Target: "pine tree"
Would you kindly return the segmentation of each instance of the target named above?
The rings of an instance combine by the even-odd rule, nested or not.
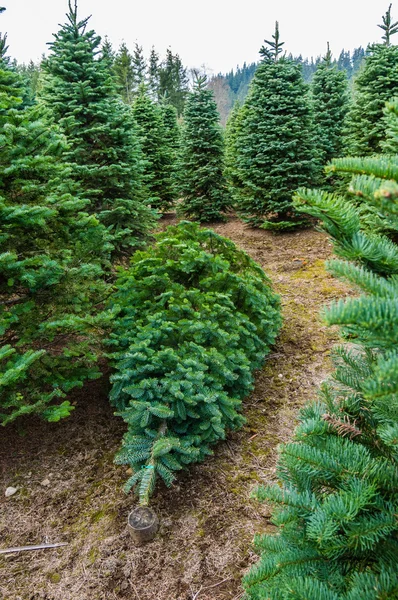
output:
[[[240,134],[237,138],[237,167],[244,186],[237,209],[247,222],[264,227],[281,229],[296,226],[297,222],[291,199],[294,191],[300,186],[316,183],[319,172],[314,143],[314,128],[311,109],[308,98],[307,87],[303,80],[299,66],[281,54],[283,44],[280,40],[278,22],[272,42],[266,41],[267,46],[260,50],[263,59],[256,71],[245,106],[245,116],[242,121]]]
[[[223,213],[231,204],[227,196],[226,184],[223,174],[223,158],[224,146],[222,132],[219,123],[219,117],[213,94],[210,90],[206,89],[206,77],[198,77],[195,82],[194,89],[187,102],[184,117],[182,132],[180,170],[180,193],[182,197],[182,202],[179,208],[182,214],[201,222],[206,222],[223,219]]]
[[[239,413],[242,399],[250,391],[253,381],[252,371],[261,366],[280,327],[280,312],[279,301],[270,288],[270,282],[258,265],[230,241],[193,223],[184,222],[157,235],[157,243],[146,252],[137,252],[132,259],[131,267],[120,274],[112,304],[118,312],[113,322],[112,340],[115,350],[112,358],[115,369],[110,399],[129,426],[115,462],[129,464],[134,472],[126,484],[126,492],[136,485],[141,504],[148,504],[158,476],[168,485],[175,479],[175,472],[212,454],[212,446],[219,440],[225,438],[227,430],[238,428],[245,421]]]
[[[113,63],[113,69],[120,92],[123,99],[127,104],[131,104],[133,100],[136,83],[135,78],[135,73],[133,65],[133,58],[124,42],[123,42],[119,48]]]
[[[317,148],[320,155],[321,163],[324,165],[334,158],[342,155],[343,147],[343,130],[348,107],[347,77],[344,71],[339,71],[336,66],[332,66],[332,57],[328,43],[328,48],[326,56],[318,66],[311,84],[313,106],[317,137]]]
[[[159,100],[159,71],[160,67],[159,60],[159,56],[154,47],[151,48],[148,69],[148,89],[151,96],[153,100]]]
[[[71,169],[60,160],[67,143],[55,128],[40,120],[37,107],[23,108],[22,78],[9,67],[9,61],[0,53],[0,161],[1,165],[0,200],[0,423],[4,425],[22,415],[35,413],[53,422],[67,416],[73,408],[69,401],[63,399],[71,389],[100,374],[97,365],[99,342],[107,317],[99,312],[98,305],[107,295],[99,263],[107,254],[107,233],[94,217],[84,213],[87,201],[77,198],[71,178]]]
[[[72,8],[70,1],[66,24],[62,26],[51,46],[52,53],[44,66],[48,76],[41,95],[51,111],[54,119],[61,127],[67,138],[70,147],[64,158],[73,165],[73,174],[80,187],[81,194],[90,200],[89,210],[111,231],[116,252],[127,251],[142,240],[154,223],[152,211],[144,204],[142,193],[142,155],[130,109],[122,104],[118,98],[107,60],[95,59],[99,51],[100,39],[93,31],[87,31],[88,18],[79,22],[77,15],[77,1]]]
[[[237,102],[236,102],[226,124],[225,139],[225,169],[224,174],[226,178],[230,195],[234,202],[238,201],[240,196],[239,195],[243,187],[242,179],[240,176],[237,164],[238,153],[237,146],[237,141],[241,131],[241,125],[245,117],[244,113],[246,109]]]
[[[164,211],[170,208],[175,200],[175,193],[173,177],[175,170],[175,165],[166,140],[166,132],[160,107],[146,94],[146,88],[142,85],[141,92],[133,106],[133,113],[137,128],[139,138],[145,160],[144,181],[149,202],[153,208]]]
[[[318,218],[334,242],[336,254],[342,259],[328,262],[328,269],[337,276],[353,284],[363,295],[336,302],[323,312],[328,325],[339,325],[350,343],[335,350],[336,369],[331,379],[322,385],[319,400],[304,408],[292,442],[282,447],[278,467],[281,485],[258,489],[258,499],[274,504],[273,522],[281,528],[275,536],[263,535],[256,537],[256,545],[261,558],[244,579],[248,600],[377,600],[398,598],[398,580],[396,568],[398,560],[398,523],[396,518],[398,503],[398,361],[397,343],[398,246],[385,236],[362,230],[360,214],[348,199],[325,192],[301,189],[296,196],[296,207]],[[333,161],[333,170],[355,175],[351,185],[358,195],[366,195],[378,211],[398,223],[398,161],[396,157],[376,158],[344,158]]]
[[[368,48],[364,63],[364,67],[355,80],[354,97],[354,103],[349,114],[347,143],[348,151],[354,155],[369,155],[381,152],[386,133],[386,122],[381,118],[383,114],[385,103],[398,94],[398,47],[390,45],[390,37],[398,31],[398,23],[391,23],[391,5],[382,19],[384,24],[379,25],[385,32],[383,44],[374,44]]]
[[[137,96],[140,92],[140,86],[145,84],[147,68],[146,62],[143,53],[143,48],[136,43],[135,45],[132,58],[133,86],[134,95]]]
[[[189,93],[187,72],[178,54],[174,55],[170,49],[166,50],[166,59],[163,61],[159,70],[159,97],[167,98],[167,102],[173,105],[177,111],[178,117],[181,117],[184,111],[185,103]]]

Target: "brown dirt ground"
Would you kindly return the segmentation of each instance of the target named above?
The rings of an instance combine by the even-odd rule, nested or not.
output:
[[[243,406],[248,423],[241,431],[231,434],[227,442],[218,445],[212,458],[179,476],[177,483],[170,489],[159,486],[152,503],[161,520],[160,532],[154,541],[142,547],[135,546],[126,528],[127,515],[135,503],[134,495],[124,495],[121,487],[126,478],[126,468],[113,465],[112,460],[124,431],[122,419],[114,417],[107,401],[108,384],[106,378],[92,382],[74,396],[77,406],[72,417],[59,424],[43,423],[36,419],[29,419],[1,432],[0,459],[0,548],[42,543],[68,542],[68,546],[58,549],[25,552],[0,556],[0,600],[239,600],[242,596],[241,577],[256,558],[250,546],[255,532],[272,531],[269,508],[251,499],[250,494],[257,483],[274,481],[278,444],[291,438],[299,407],[316,396],[317,387],[331,369],[329,352],[338,335],[319,321],[319,310],[327,301],[347,295],[347,288],[324,272],[323,261],[331,255],[331,246],[324,234],[311,230],[281,235],[248,228],[233,217],[226,223],[213,226],[216,231],[230,238],[249,253],[269,274],[283,301],[284,326],[277,344],[263,369],[257,373],[255,389]],[[3,493],[8,486],[18,487],[18,493],[7,499]],[[162,227],[174,220],[165,218]]]

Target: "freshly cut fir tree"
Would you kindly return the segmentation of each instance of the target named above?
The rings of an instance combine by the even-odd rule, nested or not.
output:
[[[311,87],[314,118],[316,129],[316,144],[321,164],[325,165],[334,158],[342,156],[343,150],[343,131],[348,110],[347,76],[345,71],[338,70],[337,65],[332,65],[330,48],[328,43],[328,50],[323,60],[319,64],[312,80]]]
[[[330,272],[354,285],[361,295],[334,303],[323,312],[328,325],[339,325],[350,343],[335,349],[336,368],[330,380],[322,385],[319,399],[304,407],[292,442],[281,447],[278,471],[281,484],[257,490],[258,499],[274,504],[273,521],[279,528],[277,535],[257,535],[255,543],[261,558],[244,579],[247,600],[392,600],[398,598],[398,520],[398,358],[397,343],[398,321],[398,246],[387,237],[362,230],[360,214],[348,199],[324,192],[302,189],[296,197],[296,207],[320,219],[334,242],[336,254],[343,259],[328,262]],[[339,159],[333,162],[333,169],[342,173],[354,173],[356,177],[352,186],[369,197],[373,185],[372,201],[376,208],[398,222],[398,159],[391,158]]]
[[[391,44],[391,38],[398,30],[398,22],[391,23],[391,4],[386,14],[383,18],[383,24],[378,26],[384,31],[383,43],[371,45],[368,49],[363,68],[355,80],[354,97],[354,102],[348,118],[348,129],[347,142],[348,152],[352,155],[369,155],[382,152],[384,142],[386,138],[386,121],[382,119],[385,103],[398,95],[398,47]]]
[[[193,223],[184,222],[158,235],[156,245],[145,252],[138,251],[133,257],[130,268],[121,272],[116,291],[112,299],[112,309],[118,311],[114,324],[111,341],[114,347],[111,401],[129,426],[116,460],[119,464],[129,464],[134,472],[126,484],[126,491],[136,484],[141,504],[147,504],[159,476],[169,486],[174,479],[176,471],[211,454],[214,443],[225,438],[227,431],[238,427],[245,421],[239,412],[242,400],[250,391],[253,383],[253,370],[261,366],[279,330],[281,319],[278,297],[272,292],[269,280],[258,265],[230,241]]]
[[[290,228],[298,224],[297,216],[292,204],[292,195],[300,186],[313,184],[318,181],[320,166],[317,160],[314,139],[315,130],[308,95],[308,89],[303,80],[299,65],[282,55],[283,42],[280,41],[278,22],[272,41],[266,41],[267,47],[262,47],[260,53],[263,58],[255,73],[245,105],[244,114],[236,141],[237,154],[236,168],[244,187],[240,192],[240,197],[237,208],[241,216],[249,223],[267,228],[278,229]]]
[[[87,30],[88,19],[78,20],[76,0],[73,6],[70,1],[66,24],[62,26],[51,45],[52,52],[45,64],[47,77],[42,94],[45,103],[51,110],[53,118],[59,125],[67,138],[70,147],[64,158],[73,165],[73,175],[81,190],[82,196],[90,200],[89,210],[107,227],[112,236],[116,252],[128,252],[143,239],[154,223],[154,215],[144,202],[142,183],[143,162],[134,122],[129,107],[125,106],[118,98],[113,78],[110,72],[108,59],[96,56],[100,53],[100,37],[91,30]]]
[[[74,407],[65,398],[68,392],[86,380],[100,375],[97,365],[99,342],[108,316],[98,310],[98,305],[107,295],[99,263],[109,252],[106,229],[94,217],[85,213],[87,201],[77,198],[71,178],[71,169],[60,160],[67,147],[64,137],[39,118],[37,108],[22,108],[21,78],[9,66],[6,57],[0,52],[0,161],[1,167],[0,190],[0,424],[4,425],[20,416],[35,413],[53,422],[68,415]]]
[[[167,140],[169,133],[164,126],[163,115],[159,106],[149,97],[146,87],[142,86],[133,106],[133,114],[137,127],[138,138],[140,142],[145,161],[143,181],[146,188],[146,195],[151,206],[160,211],[166,211],[172,207],[176,199],[174,177],[176,168],[175,159]]]
[[[186,106],[182,131],[180,163],[179,168],[181,204],[179,208],[181,214],[200,222],[209,222],[223,219],[223,214],[231,204],[227,194],[226,183],[223,173],[224,143],[217,108],[212,91],[206,89],[206,78],[197,76],[193,91],[189,97]]]

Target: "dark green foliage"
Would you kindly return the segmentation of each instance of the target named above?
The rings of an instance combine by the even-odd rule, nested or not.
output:
[[[154,209],[165,211],[173,206],[175,199],[175,187],[174,182],[176,157],[172,153],[168,143],[169,131],[166,132],[160,107],[146,94],[146,90],[143,86],[133,106],[133,114],[137,127],[138,136],[145,160],[144,177],[148,201]]]
[[[361,216],[347,199],[316,191],[300,190],[296,198],[296,207],[322,220],[324,229],[332,236],[337,254],[346,260],[333,260],[327,265],[331,272],[353,284],[363,295],[333,303],[323,314],[328,325],[340,325],[351,344],[335,349],[335,370],[331,379],[322,385],[319,400],[303,408],[293,442],[282,447],[278,469],[281,485],[258,489],[258,499],[274,504],[273,521],[280,529],[275,536],[257,536],[255,542],[261,558],[244,579],[248,600],[377,600],[398,598],[398,579],[396,569],[398,558],[398,377],[397,333],[398,329],[398,246],[387,238],[361,229]],[[351,186],[373,203],[375,209],[398,225],[398,160],[370,159],[342,159],[334,162],[334,169],[343,173],[362,173],[361,177],[355,176]]]
[[[187,72],[178,54],[174,55],[170,49],[167,49],[165,59],[162,63],[156,74],[155,82],[158,86],[158,98],[166,98],[168,103],[175,107],[179,118],[184,112],[185,103],[189,93]]]
[[[344,71],[340,71],[331,65],[331,54],[328,46],[328,51],[324,59],[319,65],[315,73],[311,86],[315,125],[316,125],[317,148],[320,155],[320,160],[323,165],[327,164],[331,159],[341,156],[343,148],[343,129],[348,107],[347,78]]]
[[[73,177],[79,185],[79,192],[90,200],[89,211],[97,216],[110,232],[117,252],[128,250],[145,236],[154,223],[152,211],[144,204],[141,183],[143,166],[141,153],[130,109],[121,102],[117,95],[107,58],[96,58],[99,51],[100,39],[93,31],[86,31],[88,19],[78,21],[77,10],[69,4],[68,22],[62,26],[51,45],[52,53],[44,67],[48,75],[42,94],[46,103],[51,109],[54,120],[60,125],[69,142],[69,149],[64,158],[73,165]]]
[[[173,190],[173,197],[175,200],[178,196],[178,161],[181,143],[181,128],[177,119],[177,111],[175,107],[162,101],[160,108],[163,124],[163,141],[169,158],[170,168],[170,174]]]
[[[223,212],[232,204],[227,196],[226,184],[223,174],[224,144],[216,105],[212,91],[205,88],[205,78],[199,77],[187,102],[182,131],[180,173],[180,193],[183,201],[179,207],[181,213],[200,222],[208,222],[223,219]]]
[[[125,43],[123,42],[114,58],[112,67],[120,93],[125,103],[131,104],[133,100],[135,88],[135,75],[133,65],[133,57],[130,53]]]
[[[395,27],[387,24],[391,9],[383,18],[383,28],[386,32],[384,37],[385,43],[372,45],[368,49],[364,67],[355,80],[355,86],[354,103],[349,115],[348,126],[348,136],[347,143],[350,154],[357,155],[369,155],[381,152],[386,136],[386,122],[382,119],[385,103],[398,94],[398,47],[390,45],[389,39],[392,34],[396,32]]]
[[[96,308],[106,293],[98,258],[106,258],[107,246],[106,231],[95,218],[84,212],[87,202],[76,197],[69,167],[63,164],[60,158],[67,148],[65,140],[56,130],[40,120],[34,108],[22,109],[21,81],[17,74],[9,69],[7,62],[0,58],[0,158],[1,168],[0,191],[0,423],[5,424],[21,415],[36,413],[51,421],[67,416],[73,408],[68,401],[61,401],[73,387],[80,386],[86,379],[100,376],[96,365],[100,337],[107,317]]]
[[[243,186],[237,208],[239,212],[247,222],[270,228],[285,228],[294,225],[296,216],[291,199],[293,192],[302,185],[315,184],[319,173],[319,165],[316,159],[314,140],[314,126],[307,91],[299,67],[292,61],[283,57],[277,60],[280,50],[279,33],[278,40],[268,53],[263,52],[265,57],[255,74],[245,106],[245,110],[236,144],[237,152],[236,169]]]
[[[157,236],[157,244],[146,252],[137,252],[133,257],[130,269],[121,272],[112,306],[118,311],[112,335],[113,361],[116,372],[112,379],[111,401],[128,424],[128,431],[116,460],[130,465],[135,472],[126,485],[126,490],[137,484],[141,503],[147,503],[158,475],[169,485],[173,481],[175,472],[211,453],[211,447],[217,440],[225,438],[226,431],[240,426],[245,419],[238,413],[243,398],[249,393],[253,382],[252,370],[261,366],[280,327],[279,298],[272,293],[269,281],[261,269],[231,242],[208,230],[202,230],[196,224],[184,222]]]
[[[239,201],[239,194],[244,186],[241,178],[239,174],[239,170],[237,164],[238,152],[237,145],[237,141],[241,131],[241,126],[245,116],[245,108],[236,103],[230,115],[226,125],[225,138],[225,167],[224,174],[227,181],[230,196],[234,202]]]

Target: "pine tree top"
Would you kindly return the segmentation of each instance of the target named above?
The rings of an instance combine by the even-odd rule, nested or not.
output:
[[[382,18],[383,24],[377,26],[382,29],[385,33],[382,38],[386,46],[390,46],[390,37],[398,32],[398,21],[392,24],[391,11],[392,4],[390,4],[388,9],[386,13]]]

